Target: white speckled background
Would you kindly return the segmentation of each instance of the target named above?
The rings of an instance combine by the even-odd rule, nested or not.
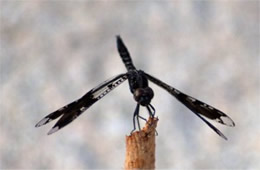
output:
[[[60,131],[50,136],[45,135],[53,125],[53,122],[39,129],[33,126],[47,114],[80,97],[89,90],[108,78],[126,71],[116,50],[115,35],[120,34],[131,54],[136,67],[142,69],[184,92],[224,111],[234,120],[237,126],[233,129],[213,122],[230,140],[224,141],[196,116],[166,92],[151,84],[155,92],[155,97],[152,102],[159,118],[157,144],[156,168],[185,169],[260,169],[260,121],[259,117],[260,109],[259,56],[260,36],[259,31],[260,1],[148,1],[66,1],[0,0],[0,34],[1,38],[0,65],[1,76],[0,83],[0,169],[108,169],[122,169],[124,164],[125,144],[125,137],[133,128],[132,117],[136,103],[133,99],[128,87],[128,83],[123,84],[93,106],[72,123]],[[147,116],[146,110],[142,108],[142,115]]]

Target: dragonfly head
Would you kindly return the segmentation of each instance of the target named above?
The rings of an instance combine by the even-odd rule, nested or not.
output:
[[[140,104],[143,106],[148,106],[146,105],[150,104],[151,101],[154,95],[153,91],[150,87],[147,87],[143,88],[138,88],[135,90],[134,91],[133,96],[134,94],[134,99]]]

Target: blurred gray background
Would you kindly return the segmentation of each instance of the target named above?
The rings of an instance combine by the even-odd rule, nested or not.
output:
[[[260,169],[260,125],[259,113],[260,109],[259,60],[259,1],[123,1],[1,1],[0,5],[1,52],[0,65],[1,72],[0,103],[0,168],[46,169],[122,169],[124,164],[125,148],[125,137],[133,129],[132,116],[136,104],[129,90],[127,81],[93,106],[72,123],[60,131],[50,136],[45,135],[54,124],[54,122],[40,128],[34,127],[37,122],[49,113],[84,95],[87,91],[109,78],[126,71],[116,49],[115,35],[120,34],[128,48],[136,66],[157,77],[176,88],[217,108],[228,114],[236,122],[236,128],[231,128],[212,122],[228,137],[228,141],[223,140],[190,111],[166,92],[155,85],[151,84],[156,94],[152,102],[157,111],[156,113],[159,118],[156,154],[156,166],[159,170],[163,168],[194,169]],[[147,109],[142,109],[141,114],[147,118]]]

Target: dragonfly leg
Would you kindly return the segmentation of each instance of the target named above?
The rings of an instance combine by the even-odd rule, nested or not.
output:
[[[156,112],[154,107],[150,104],[146,107],[148,111],[150,116],[153,118],[155,114],[155,112]]]
[[[147,123],[147,119],[146,119],[143,117],[139,115],[139,114],[138,112],[137,119],[139,130],[141,130],[140,125],[139,118],[143,120]]]
[[[139,104],[137,104],[133,117],[133,125],[134,127],[132,131],[131,130],[131,135],[136,129],[136,125],[135,122],[137,118],[138,125],[140,129],[140,124],[138,120],[139,112]]]
[[[139,116],[139,108],[138,106],[138,110],[136,114],[136,118],[138,126],[138,129],[141,130],[141,128],[139,118],[142,116]]]
[[[154,118],[155,112],[156,112],[154,107],[150,104],[146,107],[149,113],[150,117]],[[155,135],[158,136],[158,133],[155,129]]]
[[[143,117],[139,115],[138,114],[138,118],[140,118],[146,122],[148,122],[146,121],[148,120]]]

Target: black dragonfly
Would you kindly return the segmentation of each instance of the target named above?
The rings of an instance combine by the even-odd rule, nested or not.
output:
[[[134,113],[133,118],[133,124],[134,128],[132,132],[136,129],[136,121],[140,130],[139,118],[140,118],[146,121],[147,120],[139,115],[139,111],[140,105],[146,107],[150,116],[154,118],[155,112],[155,108],[151,105],[151,101],[154,96],[154,91],[148,86],[148,80],[154,83],[167,91],[188,108],[218,134],[218,135],[227,140],[227,139],[217,128],[207,121],[204,117],[214,120],[222,124],[233,127],[235,124],[230,117],[221,111],[201,101],[183,93],[175,88],[170,86],[165,83],[141,70],[137,70],[133,64],[132,60],[129,53],[120,36],[116,36],[117,40],[117,48],[120,56],[128,72],[116,76],[103,82],[99,85],[92,89],[83,96],[77,100],[67,105],[48,115],[36,124],[36,128],[46,124],[55,119],[61,117],[53,127],[48,133],[49,135],[57,131],[65,126],[74,120],[96,102],[102,98],[126,80],[128,79],[129,85],[130,90],[134,98],[137,103]]]

